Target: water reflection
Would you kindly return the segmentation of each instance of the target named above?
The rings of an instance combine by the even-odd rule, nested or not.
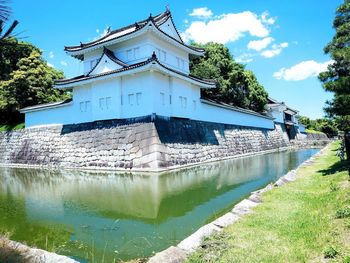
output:
[[[0,168],[0,231],[13,231],[13,238],[42,246],[48,244],[47,238],[49,234],[49,242],[63,253],[74,256],[83,261],[104,257],[107,263],[116,258],[126,259],[149,255],[154,251],[158,251],[184,238],[209,220],[231,207],[236,202],[252,191],[263,186],[287,172],[315,153],[317,150],[303,150],[296,152],[283,152],[220,162],[180,171],[171,172],[160,175],[137,175],[95,172],[69,171],[59,171]]]

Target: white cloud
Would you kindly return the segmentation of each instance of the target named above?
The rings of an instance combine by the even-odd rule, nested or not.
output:
[[[247,53],[243,54],[239,56],[236,58],[235,59],[236,62],[241,63],[248,63],[253,61],[253,57],[254,55],[252,54]]]
[[[208,18],[212,16],[213,14],[213,12],[209,9],[206,7],[202,7],[200,8],[196,8],[191,11],[193,12],[188,15],[199,18]]]
[[[110,26],[107,26],[100,34],[100,29],[96,29],[96,33],[99,35],[94,38],[92,39],[94,40],[98,39],[106,35],[110,29]]]
[[[54,65],[48,62],[47,61],[47,65],[50,67],[54,68]]]
[[[62,66],[68,66],[68,63],[67,62],[62,60],[60,63]]]
[[[331,60],[323,63],[319,63],[313,60],[309,60],[307,61],[303,61],[287,69],[286,68],[282,68],[278,71],[273,74],[273,76],[277,79],[283,79],[287,81],[298,81],[317,76],[320,72],[326,71],[328,65],[332,64],[334,62]]]
[[[246,12],[224,14],[214,18],[208,21],[193,21],[182,35],[183,39],[186,41],[192,40],[198,43],[207,43],[212,41],[224,44],[235,41],[242,37],[247,33],[252,36],[259,37],[263,38],[269,36],[269,29],[267,25],[263,23],[262,18],[253,13],[249,11],[244,11]]]
[[[272,43],[275,40],[271,37],[267,37],[260,40],[254,40],[249,42],[247,47],[248,49],[252,49],[257,51],[261,51],[262,50]]]
[[[261,52],[261,56],[265,57],[266,58],[271,58],[280,54],[284,48],[287,48],[289,44],[286,42],[284,42],[280,44],[274,44],[271,49]]]
[[[49,54],[49,56],[51,59],[54,58],[54,54],[53,51],[50,51]]]
[[[262,22],[267,24],[272,25],[275,23],[275,19],[270,17],[269,18],[269,14],[266,10],[261,16],[261,18]]]

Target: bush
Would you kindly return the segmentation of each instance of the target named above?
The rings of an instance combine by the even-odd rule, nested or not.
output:
[[[335,258],[339,253],[336,249],[332,247],[327,247],[329,248],[325,249],[324,254],[324,258]]]
[[[336,212],[336,217],[337,219],[350,217],[350,207],[346,207],[344,208],[338,209]]]

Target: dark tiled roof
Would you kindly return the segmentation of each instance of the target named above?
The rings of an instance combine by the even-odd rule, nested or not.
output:
[[[145,61],[127,66],[119,69],[94,75],[81,75],[73,78],[60,80],[55,81],[55,85],[58,86],[73,83],[100,77],[113,74],[118,73],[125,71],[130,70],[144,66],[153,62],[157,63],[159,66],[174,73],[201,83],[208,85],[214,85],[217,83],[213,80],[203,79],[195,77],[173,69],[162,64],[157,58],[155,53],[153,53],[152,57],[148,59]]]
[[[30,106],[20,109],[20,112],[28,111],[30,110],[41,109],[48,108],[56,106],[63,106],[63,105],[71,102],[73,100],[71,99],[67,99],[67,100],[55,102],[42,104]]]
[[[186,47],[198,52],[204,52],[204,49],[191,46],[185,44],[182,40],[180,35],[175,27],[176,32],[180,40],[177,39],[167,34],[158,27],[163,24],[170,18],[173,23],[172,15],[168,9],[167,11],[156,16],[151,16],[147,19],[143,20],[119,29],[113,30],[108,33],[104,36],[100,38],[90,42],[86,43],[82,43],[76,46],[65,46],[64,50],[70,52],[79,51],[91,47],[106,43],[112,40],[117,39],[121,37],[126,36],[138,31],[143,28],[151,21],[158,30],[165,35],[173,40]]]
[[[270,97],[268,97],[268,104],[272,106],[273,105],[285,105],[288,111],[289,110],[297,113],[299,111],[294,109],[293,109],[288,106],[283,102],[280,102]]]
[[[209,99],[205,98],[202,98],[201,101],[205,103],[211,104],[222,107],[228,108],[233,110],[250,114],[265,118],[270,119],[274,119],[264,114],[251,110],[242,108],[232,105],[216,100]]]

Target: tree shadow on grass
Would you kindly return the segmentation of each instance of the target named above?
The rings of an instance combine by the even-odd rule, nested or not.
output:
[[[323,176],[331,175],[338,172],[347,171],[350,175],[350,162],[348,161],[338,161],[326,169],[320,170],[318,172],[322,173],[322,177]]]

